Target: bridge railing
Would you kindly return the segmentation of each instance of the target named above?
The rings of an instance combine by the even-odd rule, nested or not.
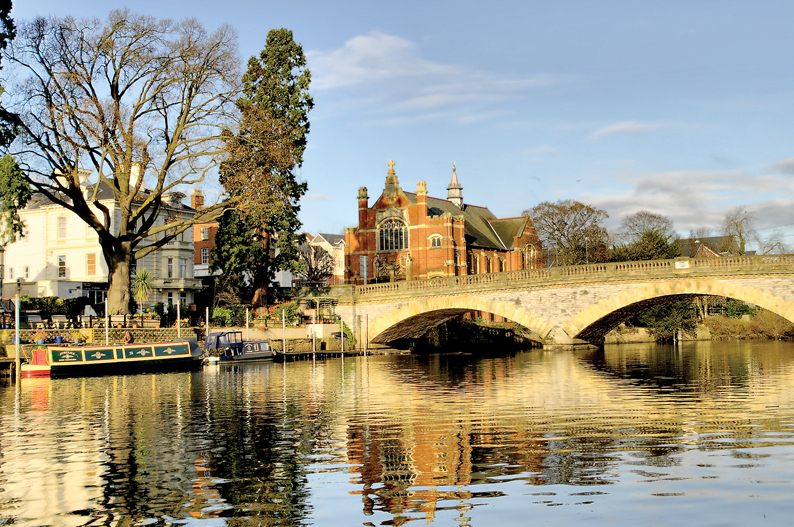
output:
[[[494,289],[558,283],[585,282],[601,282],[630,279],[655,278],[678,275],[708,276],[728,273],[737,274],[794,273],[794,255],[765,255],[761,256],[743,256],[712,258],[682,258],[662,260],[598,263],[582,265],[510,271],[500,273],[480,274],[355,286],[355,296],[364,297],[439,294],[458,289],[473,290],[481,288]]]

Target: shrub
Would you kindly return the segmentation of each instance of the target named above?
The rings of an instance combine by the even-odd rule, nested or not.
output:
[[[233,325],[234,312],[230,309],[217,307],[213,309],[212,316],[213,319],[219,319],[219,318],[224,320],[224,326],[228,327]]]
[[[299,314],[299,308],[296,302],[287,302],[276,306],[273,312],[273,316],[279,323],[282,319],[282,311],[284,314],[284,319],[287,324],[293,324],[295,320]]]

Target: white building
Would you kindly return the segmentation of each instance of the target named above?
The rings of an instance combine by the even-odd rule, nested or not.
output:
[[[344,284],[345,250],[346,247],[345,236],[341,234],[318,233],[315,237],[308,236],[308,243],[312,246],[321,248],[333,259],[333,275],[328,278],[328,285],[333,285]]]
[[[104,301],[107,293],[109,276],[107,266],[95,231],[76,215],[37,193],[19,214],[26,225],[23,238],[5,247],[3,277],[3,296],[8,297],[17,294],[26,294],[34,297],[57,296],[62,298],[89,297],[93,303]],[[173,240],[134,263],[137,268],[147,268],[154,277],[153,290],[146,305],[158,302],[174,304],[178,301],[189,304],[193,302],[193,293],[201,288],[200,280],[193,278],[193,234],[191,228]],[[174,193],[169,196],[156,225],[164,225],[167,218],[178,216],[191,217],[195,211],[181,203],[182,194]],[[99,189],[99,201],[111,211],[111,229],[117,232],[121,214],[109,188]]]

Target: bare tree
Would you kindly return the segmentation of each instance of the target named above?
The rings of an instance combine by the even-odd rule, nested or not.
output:
[[[303,243],[299,249],[299,258],[302,269],[300,275],[305,283],[316,285],[325,284],[328,278],[333,277],[335,261],[332,255],[322,247],[310,245],[309,243]]]
[[[735,250],[740,255],[744,255],[746,251],[746,244],[757,236],[755,228],[755,219],[752,213],[746,210],[745,206],[741,206],[733,209],[726,214],[722,224],[722,232],[724,236],[733,238],[736,245]]]
[[[640,211],[622,219],[620,226],[617,232],[617,239],[624,244],[630,244],[636,242],[647,232],[654,231],[670,243],[677,236],[671,220],[665,216],[647,211]]]
[[[18,115],[14,122],[19,134],[10,151],[18,156],[31,187],[55,203],[75,213],[97,233],[109,271],[108,303],[111,311],[127,312],[130,298],[130,263],[162,246],[198,222],[207,221],[225,206],[224,202],[209,206],[189,218],[171,216],[163,223],[164,195],[201,181],[209,173],[213,173],[224,152],[223,130],[235,127],[236,115],[233,101],[240,91],[236,32],[226,24],[210,34],[193,18],[175,22],[115,9],[104,23],[98,19],[40,18],[23,25],[5,57],[23,81],[10,90],[15,102],[9,109]],[[98,199],[101,189],[110,189],[118,212],[114,212]]]
[[[603,221],[609,217],[606,211],[572,200],[561,200],[555,203],[544,202],[522,213],[530,216],[549,260],[555,265],[574,265],[589,262],[608,261],[608,232],[602,225]]]

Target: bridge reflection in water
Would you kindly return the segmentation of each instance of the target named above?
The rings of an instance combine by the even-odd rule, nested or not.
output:
[[[12,387],[3,389],[0,472],[4,499],[0,503],[0,516],[22,525],[61,524],[112,524],[121,518],[132,523],[221,521],[233,525],[398,525],[416,519],[448,525],[453,517],[464,525],[525,525],[527,521],[573,522],[588,518],[601,522],[645,524],[663,517],[665,525],[701,519],[733,525],[765,514],[772,525],[791,514],[790,494],[794,479],[794,346],[788,343],[694,344],[677,349],[645,345],[612,347],[596,352],[526,352],[482,359],[458,354],[359,357],[319,362],[234,366],[191,373],[24,382],[19,396]]]
[[[561,345],[573,344],[576,339],[600,345],[608,332],[624,320],[654,304],[674,296],[714,295],[739,299],[764,308],[794,322],[794,255],[750,256],[609,263],[486,274],[358,286],[333,286],[321,294],[337,298],[337,311],[363,343],[390,343],[419,337],[430,328],[466,311],[481,311],[501,316],[528,328],[538,342]]]

